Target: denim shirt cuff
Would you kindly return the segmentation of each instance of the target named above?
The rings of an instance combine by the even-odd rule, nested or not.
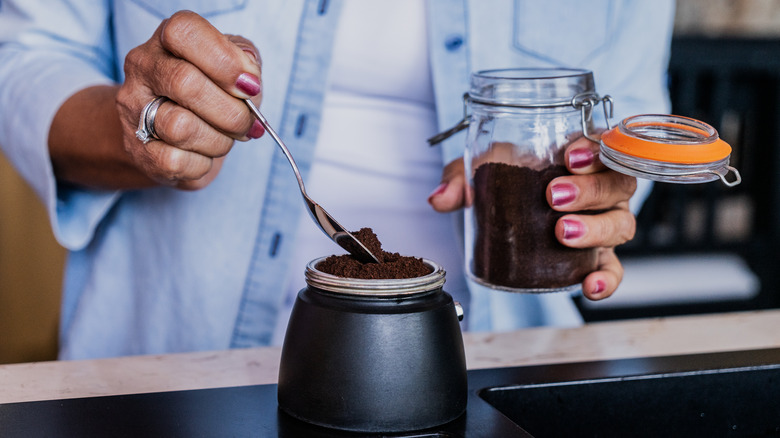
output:
[[[60,60],[50,58],[37,59],[22,63],[11,81],[35,81],[31,86],[6,88],[7,94],[3,96],[3,104],[16,101],[34,101],[36,105],[20,106],[17,112],[9,115],[6,126],[0,128],[7,131],[4,135],[4,150],[16,169],[32,188],[44,204],[56,239],[64,247],[71,250],[81,249],[89,242],[97,225],[119,195],[119,192],[103,192],[91,190],[64,188],[56,182],[48,147],[48,136],[52,121],[57,111],[68,98],[79,91],[92,86],[113,84],[114,82],[97,71],[92,66],[67,60],[69,74],[64,76]]]

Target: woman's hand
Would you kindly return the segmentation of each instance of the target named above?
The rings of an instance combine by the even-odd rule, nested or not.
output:
[[[634,237],[636,225],[635,217],[629,210],[629,200],[636,190],[637,183],[635,178],[618,173],[608,169],[598,160],[598,145],[582,137],[568,146],[565,157],[567,168],[575,175],[556,178],[548,185],[546,194],[548,202],[553,209],[563,212],[571,212],[589,210],[603,211],[597,214],[589,215],[567,214],[559,219],[555,228],[556,237],[564,245],[575,248],[598,248],[599,260],[598,270],[588,275],[583,282],[583,293],[588,299],[597,300],[612,296],[622,279],[623,268],[614,252],[614,247],[630,240]]]
[[[635,218],[628,208],[628,201],[636,189],[636,179],[607,169],[598,159],[598,145],[582,137],[568,146],[565,157],[567,167],[573,175],[555,178],[548,186],[546,193],[548,202],[553,209],[563,212],[573,212],[586,210],[601,211],[592,215],[566,214],[557,221],[555,231],[557,239],[564,245],[575,248],[599,248],[599,268],[585,278],[582,285],[583,293],[588,299],[599,300],[612,295],[622,279],[623,268],[614,252],[614,247],[632,239],[635,232]],[[443,171],[442,182],[430,195],[427,202],[438,212],[450,212],[469,205],[471,201],[462,158],[448,164]]]
[[[210,183],[219,171],[224,157],[230,150],[235,140],[246,140],[261,136],[264,131],[241,99],[251,98],[256,104],[260,103],[262,92],[260,56],[252,43],[241,37],[222,34],[203,18],[192,12],[178,12],[160,24],[151,39],[130,51],[125,62],[126,81],[120,85],[90,87],[79,91],[65,101],[54,117],[49,134],[49,151],[55,175],[59,181],[82,186],[104,189],[133,189],[163,184],[189,190],[199,189]],[[160,137],[145,144],[135,136],[142,111],[147,104],[160,95],[171,99],[160,105],[155,118],[155,132]]]
[[[219,171],[224,157],[230,150],[235,140],[246,140],[259,137],[263,132],[262,126],[251,115],[242,99],[249,98],[259,104],[262,92],[260,56],[252,43],[241,37],[222,34],[207,21],[193,12],[182,11],[163,21],[149,41],[130,51],[125,60],[125,81],[118,90],[117,101],[124,147],[140,171],[156,182],[184,189],[199,189],[213,180]],[[160,106],[155,119],[155,130],[160,139],[144,144],[135,135],[143,107],[159,95],[171,99]]]

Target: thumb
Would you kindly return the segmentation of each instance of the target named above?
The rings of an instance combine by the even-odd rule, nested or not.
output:
[[[457,210],[470,204],[470,198],[464,170],[463,159],[459,158],[449,163],[444,169],[442,175],[441,184],[428,196],[428,202],[436,212],[449,212]]]

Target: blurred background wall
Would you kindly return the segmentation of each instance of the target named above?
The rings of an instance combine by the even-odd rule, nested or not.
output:
[[[40,361],[54,359],[56,355],[57,327],[59,315],[60,287],[65,251],[55,242],[42,204],[34,193],[14,170],[6,159],[0,153],[0,363]]]
[[[36,197],[0,153],[0,363],[39,361],[56,359],[61,274],[66,252],[54,241],[43,207]],[[654,192],[655,204],[674,205],[672,212],[649,208],[653,212],[644,214],[643,225],[633,249],[629,245],[624,252],[626,258],[646,256],[649,248],[659,254],[680,253],[680,247],[672,248],[662,243],[679,238],[691,239],[690,248],[710,251],[712,246],[695,235],[669,238],[669,215],[675,212],[672,222],[680,229],[703,229],[702,223],[712,222],[706,206],[714,206],[722,213],[711,229],[721,227],[727,231],[712,231],[733,237],[725,243],[725,250],[748,260],[751,270],[766,270],[768,265],[760,260],[770,256],[769,271],[776,271],[772,223],[760,222],[764,212],[755,205],[755,196],[769,197],[761,202],[780,205],[777,191],[757,190],[757,186],[769,184],[761,179],[766,173],[745,174],[741,191],[734,191],[725,196],[712,185],[703,192],[697,189],[659,189]],[[780,45],[780,0],[678,0],[675,34],[677,51],[690,50],[693,55],[678,53],[678,58],[700,54],[717,63],[719,56],[712,49],[735,42],[757,43],[734,47],[737,53],[754,51],[758,57],[767,56],[765,49]],[[728,109],[733,99],[715,113],[702,113],[701,98],[687,99],[678,95],[675,99],[675,112],[691,112],[683,115],[713,117],[705,119],[731,138],[737,148],[744,149],[746,134],[745,114],[750,114],[751,109],[737,106],[735,110]],[[583,307],[583,312],[592,320],[749,308],[756,305],[726,300],[718,307],[707,307],[697,303],[686,305],[639,305],[628,303],[622,308],[603,308]],[[768,105],[762,112],[778,110],[778,69],[773,78],[771,72],[726,79],[726,83],[766,81],[757,85],[765,91],[762,101]],[[741,164],[758,161],[768,161],[767,173],[774,174],[780,166],[774,154],[769,161],[752,150],[734,157]],[[716,82],[710,72],[695,78],[697,96],[708,95]],[[683,73],[673,74],[671,87],[677,94]],[[767,240],[769,248],[753,248],[755,238]],[[758,303],[759,307],[774,306],[772,296]],[[769,119],[762,126],[780,126],[780,120]],[[780,138],[780,131],[776,128],[769,134],[772,139]],[[726,204],[713,204],[712,198],[725,199]],[[780,149],[774,142],[771,148]],[[770,220],[776,219],[770,211]],[[701,259],[701,250],[695,256]],[[753,235],[758,232],[770,235]],[[755,58],[745,61],[755,63]]]
[[[776,0],[677,0],[677,6],[675,28],[675,35],[695,35],[715,37],[731,36],[746,37],[775,37],[780,36],[780,1]]]

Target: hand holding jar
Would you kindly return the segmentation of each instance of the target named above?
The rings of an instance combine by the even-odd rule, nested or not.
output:
[[[566,167],[573,174],[555,178],[546,188],[546,196],[550,209],[567,213],[558,220],[555,226],[555,236],[561,244],[574,248],[597,248],[598,268],[582,281],[583,294],[590,299],[599,300],[612,295],[622,279],[623,269],[614,251],[614,247],[632,239],[635,231],[635,218],[628,208],[628,201],[636,188],[636,179],[605,168],[598,158],[598,144],[582,137],[570,144],[566,151]],[[442,183],[431,195],[428,201],[437,212],[448,212],[467,207],[471,201],[462,158],[448,164],[443,172]],[[584,214],[568,213],[583,210],[602,211],[597,214]]]
[[[567,169],[574,175],[557,177],[547,187],[546,196],[549,204],[554,210],[568,213],[557,221],[555,228],[556,239],[563,244],[575,248],[598,248],[598,268],[584,279],[582,285],[583,294],[589,299],[597,300],[609,297],[615,290],[622,279],[623,269],[614,251],[615,247],[628,241],[634,237],[636,223],[634,216],[629,210],[629,200],[636,189],[637,183],[636,178],[607,169],[598,158],[598,144],[582,137],[567,147],[566,156]],[[593,215],[570,213],[585,210],[601,211]]]
[[[628,208],[628,202],[636,188],[636,179],[607,169],[598,159],[598,146],[590,112],[598,101],[590,72],[577,70],[517,70],[481,71],[472,76],[472,87],[465,101],[472,113],[465,124],[469,126],[465,159],[452,162],[445,169],[441,184],[428,199],[435,210],[443,212],[466,207],[466,270],[476,282],[497,290],[532,293],[581,290],[591,300],[611,296],[622,279],[623,269],[614,252],[614,247],[634,238],[635,218]]]

